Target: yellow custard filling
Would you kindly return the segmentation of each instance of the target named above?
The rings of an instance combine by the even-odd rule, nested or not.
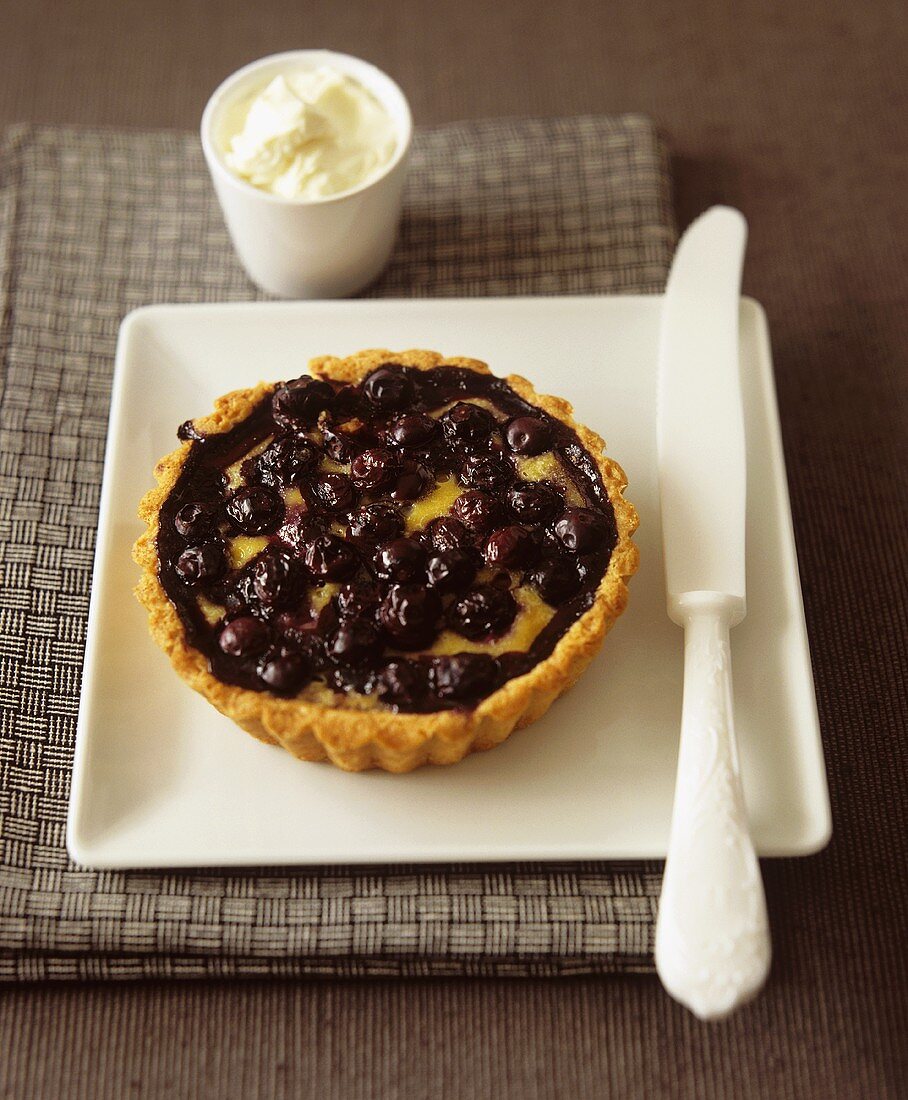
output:
[[[405,519],[406,531],[409,533],[423,529],[433,519],[446,515],[463,491],[455,479],[451,478],[439,482],[434,489],[428,495],[414,503]]]
[[[228,543],[228,561],[231,569],[241,569],[268,546],[271,540],[268,536],[245,536],[241,535],[230,539]]]
[[[516,466],[519,477],[526,481],[548,481],[557,485],[564,492],[566,503],[575,506],[582,506],[584,502],[580,493],[574,484],[561,459],[552,450],[532,457],[516,457]]]

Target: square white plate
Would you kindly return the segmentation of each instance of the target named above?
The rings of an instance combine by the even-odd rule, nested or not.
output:
[[[116,364],[68,829],[69,850],[77,863],[99,867],[637,858],[664,856],[670,816],[681,703],[682,634],[666,617],[654,448],[658,297],[573,297],[536,299],[404,300],[148,307],[132,313],[123,323]],[[542,719],[491,752],[473,756],[453,768],[430,767],[405,776],[345,773],[330,766],[303,763],[246,735],[182,683],[149,637],[144,613],[131,593],[138,575],[129,551],[141,528],[135,512],[157,458],[175,447],[177,424],[208,411],[216,395],[260,380],[298,376],[317,353],[344,355],[369,346],[426,347],[487,360],[498,375],[516,372],[575,403],[578,418],[601,432],[630,477],[629,495],[639,509],[641,566],[631,585],[630,607],[579,684]],[[776,410],[767,328],[758,304],[742,301],[742,369],[748,442],[748,617],[733,633],[736,714],[747,802],[757,846],[763,855],[803,855],[824,846],[830,834],[830,816]]]

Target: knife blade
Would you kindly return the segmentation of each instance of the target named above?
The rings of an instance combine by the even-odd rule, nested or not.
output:
[[[756,994],[768,975],[771,951],[764,892],[756,854],[749,833],[734,733],[730,630],[745,614],[745,546],[746,456],[738,356],[738,314],[746,231],[744,216],[729,207],[714,207],[692,224],[679,243],[664,298],[660,348],[657,438],[668,615],[684,629],[684,674],[680,748],[670,835],[656,930],[656,965],[666,990],[703,1019],[720,1018]]]
[[[685,592],[710,590],[745,598],[744,554],[746,481],[744,426],[738,367],[738,314],[746,231],[746,221],[736,209],[715,206],[691,225],[679,243],[668,279],[662,316],[658,405],[658,456],[665,565],[670,615],[675,618],[674,600]]]

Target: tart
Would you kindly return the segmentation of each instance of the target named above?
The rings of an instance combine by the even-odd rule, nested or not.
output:
[[[300,379],[228,393],[217,401],[213,413],[179,427],[180,446],[156,465],[157,487],[143,498],[138,512],[148,527],[133,549],[143,573],[136,592],[149,614],[150,631],[183,679],[244,730],[305,760],[328,760],[347,770],[382,769],[402,773],[425,763],[451,764],[473,751],[491,748],[542,715],[583,672],[627,602],[626,583],[637,567],[636,510],[622,495],[627,481],[621,468],[604,454],[601,437],[574,422],[568,402],[539,394],[520,376],[497,378],[484,363],[425,351],[394,353],[381,348],[345,358],[320,357]]]

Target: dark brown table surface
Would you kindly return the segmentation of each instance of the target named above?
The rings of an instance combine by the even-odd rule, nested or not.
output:
[[[726,1023],[705,1027],[667,999],[654,978],[541,981],[469,981],[20,987],[0,994],[0,1093],[13,1097],[482,1097],[895,1097],[905,1087],[906,967],[905,619],[905,374],[908,357],[908,157],[905,65],[908,23],[901,0],[652,0],[648,3],[454,0],[329,3],[286,0],[6,1],[0,35],[0,120],[194,128],[207,95],[223,76],[253,58],[287,48],[324,45],[371,59],[400,79],[420,124],[484,116],[646,112],[662,123],[672,146],[681,224],[715,200],[743,208],[752,225],[745,288],[767,307],[773,334],[780,405],[833,803],[835,838],[819,857],[764,864],[776,955],[765,995]]]

